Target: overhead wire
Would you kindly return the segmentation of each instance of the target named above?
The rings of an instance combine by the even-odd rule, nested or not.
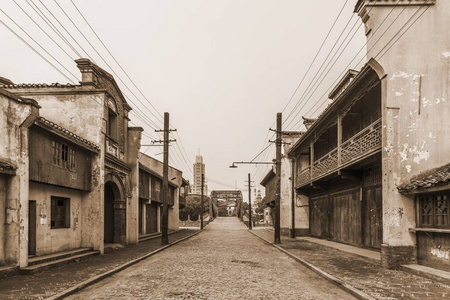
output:
[[[336,79],[333,83],[329,88],[328,90],[330,90],[340,79],[354,60],[358,56],[361,51],[367,44],[370,39],[374,37],[376,32],[381,26],[384,22],[389,16],[397,5],[399,4],[400,0],[396,3],[396,4],[391,10],[390,12],[385,18],[378,28],[374,31],[373,35],[369,38],[365,45],[361,48],[344,70]],[[370,49],[367,50],[367,53],[369,53],[381,39],[392,26],[406,8],[406,5],[390,24],[386,29],[375,42]],[[315,106],[316,108],[311,114],[315,114],[319,108],[320,108],[325,104],[328,99],[326,99],[322,101],[319,106],[314,105],[306,114],[310,113]],[[421,6],[416,12],[402,27],[394,36],[395,39],[395,37],[404,27],[415,15],[421,8]],[[365,58],[364,56],[356,65],[360,64]],[[391,38],[391,40],[387,43],[383,49],[391,42],[393,38]],[[326,91],[319,99],[323,97],[328,93]],[[377,54],[374,58],[376,58]],[[427,2],[428,0],[424,1]],[[298,121],[297,124],[299,123]]]

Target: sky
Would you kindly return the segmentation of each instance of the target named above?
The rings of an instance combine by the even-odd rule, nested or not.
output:
[[[244,191],[244,199],[248,199],[246,182],[249,172],[255,189],[265,190],[259,184],[270,169],[269,165],[240,165],[236,170],[228,167],[235,161],[253,161],[270,162],[275,156],[275,146],[268,141],[275,139],[269,128],[275,128],[276,113],[283,112],[283,130],[304,130],[300,116],[315,117],[330,103],[326,96],[348,68],[360,70],[365,62],[365,44],[364,27],[359,17],[353,11],[356,0],[323,0],[319,1],[279,0],[111,0],[2,0],[0,6],[0,39],[2,43],[0,59],[0,75],[18,83],[77,83],[82,78],[73,60],[82,57],[89,58],[113,75],[133,109],[130,117],[133,125],[144,127],[143,146],[162,136],[154,130],[162,128],[163,112],[169,112],[171,126],[178,130],[171,133],[171,138],[178,140],[170,146],[170,164],[183,171],[183,176],[193,182],[192,173],[196,155],[201,154],[206,166],[206,179],[209,190],[240,189]],[[141,151],[162,161],[162,148],[142,146]],[[38,12],[48,18],[47,23],[39,16]],[[26,45],[23,40],[32,46],[35,50]]]

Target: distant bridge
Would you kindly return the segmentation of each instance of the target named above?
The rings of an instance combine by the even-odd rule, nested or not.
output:
[[[241,217],[241,209],[243,198],[241,190],[216,190],[211,192],[210,196],[212,205],[212,209],[214,217],[219,216],[234,216]]]

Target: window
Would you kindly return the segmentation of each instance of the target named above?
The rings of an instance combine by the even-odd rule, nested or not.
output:
[[[450,228],[449,223],[449,215],[448,211],[450,195],[450,191],[445,193],[434,194],[420,195],[419,198],[419,226],[427,228]]]
[[[117,115],[112,109],[108,109],[108,114],[107,131],[107,135],[114,140],[118,139],[117,138]]]
[[[66,144],[54,141],[52,142],[53,154],[53,163],[54,165],[74,171],[76,166],[75,157],[75,151]]]
[[[53,164],[59,166],[60,164],[60,147],[61,147],[60,143],[53,141],[52,146],[53,144]]]
[[[51,229],[64,228],[70,228],[70,198],[57,197],[51,196]]]

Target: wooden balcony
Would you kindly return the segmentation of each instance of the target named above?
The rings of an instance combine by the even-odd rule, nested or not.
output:
[[[373,151],[381,148],[381,119],[379,119],[368,126],[348,140],[342,144],[341,149],[341,165],[344,165],[353,161],[355,161]]]
[[[312,182],[335,172],[343,168],[353,164],[381,150],[381,119],[377,120],[350,138],[341,145],[340,158],[338,148],[334,149],[314,162],[311,170],[311,166],[305,168],[296,174],[296,180],[295,184],[296,188],[302,187]]]

